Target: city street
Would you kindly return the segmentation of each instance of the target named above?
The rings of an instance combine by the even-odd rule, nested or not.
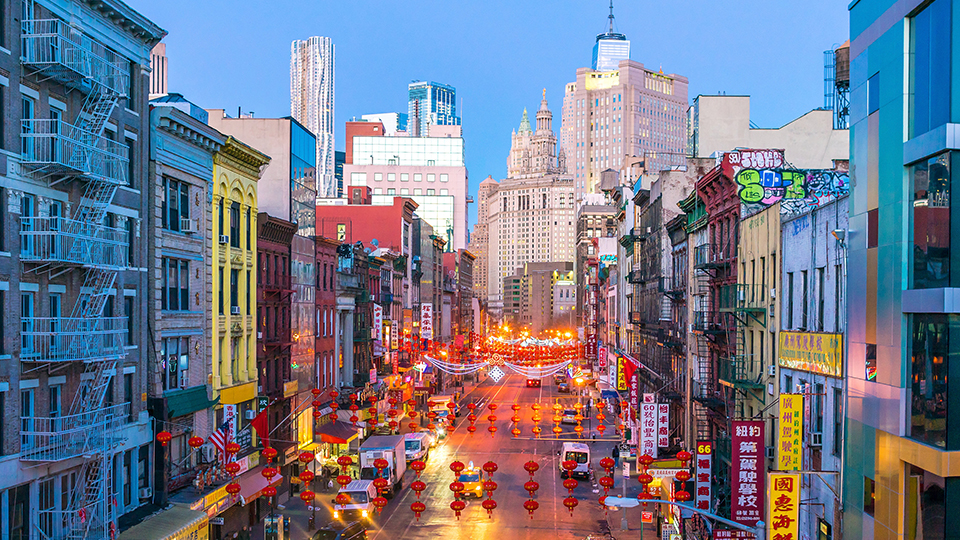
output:
[[[557,453],[563,442],[577,440],[572,425],[562,425],[561,441],[553,439],[552,404],[557,400],[567,408],[577,401],[576,394],[559,394],[552,378],[544,378],[541,387],[526,388],[523,375],[510,374],[497,383],[487,379],[471,389],[469,384],[461,401],[462,411],[454,432],[432,450],[421,479],[428,487],[419,497],[427,507],[418,521],[409,506],[418,499],[409,486],[416,476],[408,469],[403,489],[375,520],[368,533],[370,539],[486,539],[583,538],[589,535],[603,535],[609,520],[614,537],[627,538],[620,530],[620,511],[611,511],[608,518],[597,501],[602,491],[595,481],[603,474],[598,460],[610,456],[617,433],[608,412],[606,421],[607,427],[604,439],[590,439],[585,428],[596,426],[596,419],[584,420],[584,441],[591,447],[592,479],[581,480],[573,495],[580,501],[572,516],[562,502],[569,495],[559,478]],[[498,505],[489,518],[478,499],[470,498],[458,521],[449,506],[454,497],[448,486],[455,478],[448,465],[457,460],[467,464],[471,461],[478,467],[490,459],[500,467],[493,477],[499,486],[493,497]],[[300,501],[294,498],[288,501],[281,513],[291,517],[291,538],[308,538],[306,529],[308,512]],[[532,519],[522,506],[529,494],[521,487],[530,478],[522,466],[531,459],[541,465],[534,478],[541,486],[535,499],[540,504]],[[497,403],[497,433],[492,438],[488,431],[487,410],[478,408],[477,433],[469,435],[466,405],[472,402],[484,407],[491,402]],[[317,510],[317,525],[321,526],[332,521],[330,506],[334,493],[320,491],[317,500],[323,508]],[[538,401],[546,407],[541,410],[542,439],[533,437],[532,404]],[[516,402],[521,405],[521,437],[515,438],[511,435],[513,411],[509,407]],[[630,538],[639,538],[640,510],[636,508],[629,510]],[[615,472],[616,483],[610,494],[621,494],[622,468]],[[628,484],[627,494],[635,497],[640,485],[634,481]],[[656,538],[654,525],[647,525],[644,538]],[[262,538],[262,531],[257,531],[253,538]]]

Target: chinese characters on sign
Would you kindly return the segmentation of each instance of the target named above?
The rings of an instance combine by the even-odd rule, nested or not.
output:
[[[764,437],[764,421],[735,421],[732,423],[733,431],[731,441],[732,446],[731,497],[731,520],[751,527],[764,518],[764,491],[765,471],[763,459]]]
[[[777,451],[777,470],[788,471],[801,470],[801,454],[803,411],[803,394],[781,394],[779,402],[779,422],[777,436],[775,440]]]
[[[657,446],[660,448],[665,448],[669,447],[669,404],[657,404],[658,410],[657,416],[658,422],[657,440],[658,440]]]
[[[627,360],[622,356],[617,356],[617,384],[616,386],[618,391],[628,391],[628,383],[626,375],[626,369]]]
[[[743,540],[754,539],[755,535],[746,531],[738,530],[714,529],[712,539],[715,540]]]
[[[598,349],[598,360],[600,369],[605,369],[607,365],[607,348],[601,345]]]
[[[778,364],[782,367],[835,377],[842,377],[842,334],[789,332],[783,331],[779,335]]]
[[[640,455],[649,455],[655,458],[657,457],[657,404],[653,403],[642,403],[640,407],[640,446],[638,450]]]
[[[399,331],[398,326],[396,321],[392,321],[390,326],[391,330],[390,337],[390,348],[395,351],[399,349]]]
[[[380,304],[374,303],[373,306],[373,323],[372,327],[375,338],[374,340],[378,343],[382,341],[383,331],[383,308]]]
[[[712,441],[698,441],[696,448],[696,465],[695,469],[696,473],[696,486],[695,507],[704,510],[709,510],[711,501],[712,463],[712,456],[713,452]]]
[[[420,337],[424,339],[433,339],[433,317],[432,304],[428,303],[421,304],[420,313]]]
[[[769,494],[770,522],[768,526],[768,540],[799,539],[799,527],[798,523],[800,496],[800,479],[798,475],[788,474],[771,473],[769,478],[770,486]]]

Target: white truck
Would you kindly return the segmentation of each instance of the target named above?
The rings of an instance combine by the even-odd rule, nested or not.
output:
[[[345,494],[349,501],[345,504],[337,504],[335,498],[334,503],[334,519],[339,519],[348,522],[358,520],[367,520],[371,519],[375,511],[375,507],[372,500],[377,496],[376,489],[371,480],[354,480],[339,490],[339,494]]]
[[[405,439],[404,435],[382,435],[370,437],[362,443],[359,451],[360,467],[360,480],[373,480],[379,477],[386,478],[389,483],[385,496],[390,499],[402,488],[403,476],[406,470]],[[381,472],[376,469],[374,461],[382,458],[388,462],[388,466]]]
[[[426,461],[429,456],[429,450],[433,436],[425,432],[419,432],[417,433],[409,433],[404,435],[405,441],[405,453],[406,461],[409,462],[416,460]]]

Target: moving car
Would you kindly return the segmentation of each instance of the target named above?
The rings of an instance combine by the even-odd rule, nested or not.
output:
[[[425,432],[409,433],[404,435],[405,451],[405,456],[407,463],[416,460],[426,461],[429,457],[430,442],[433,437],[429,434]]]
[[[558,385],[557,389],[559,393],[570,393],[570,387],[568,383],[566,382],[562,382]]]
[[[541,380],[539,379],[528,378],[526,381],[526,386],[529,387],[541,387]]]
[[[566,382],[566,376],[562,373],[558,373],[554,375],[554,378],[555,384],[558,384]]]
[[[373,500],[377,495],[376,488],[371,480],[354,480],[339,490],[339,494],[345,494],[349,499],[348,504],[334,504],[334,519],[349,520],[357,519],[362,520],[370,519],[374,515],[375,509],[373,504]]]
[[[565,479],[569,477],[578,477],[584,479],[589,479],[590,475],[590,450],[589,446],[583,443],[572,443],[568,442],[563,444],[562,449],[559,453],[560,458],[558,464],[561,479]],[[573,470],[568,472],[562,465],[566,461],[574,461],[578,466]]]
[[[481,470],[473,465],[472,460],[465,469],[458,475],[457,480],[465,485],[462,494],[464,498],[472,496],[479,499],[483,497],[482,486],[482,477]]]
[[[344,526],[334,522],[320,528],[311,538],[311,540],[359,540],[367,538],[366,528],[363,523],[359,522],[350,523]]]
[[[564,409],[562,416],[561,424],[570,424],[574,425],[577,423],[575,418],[577,413],[574,409]]]

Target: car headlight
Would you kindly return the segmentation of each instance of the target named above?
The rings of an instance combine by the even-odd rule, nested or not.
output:
[[[366,518],[368,515],[368,514],[367,510],[363,510],[362,513],[362,517]]]
[[[338,511],[334,511],[333,515],[334,519],[338,519],[339,517],[339,513]]]

